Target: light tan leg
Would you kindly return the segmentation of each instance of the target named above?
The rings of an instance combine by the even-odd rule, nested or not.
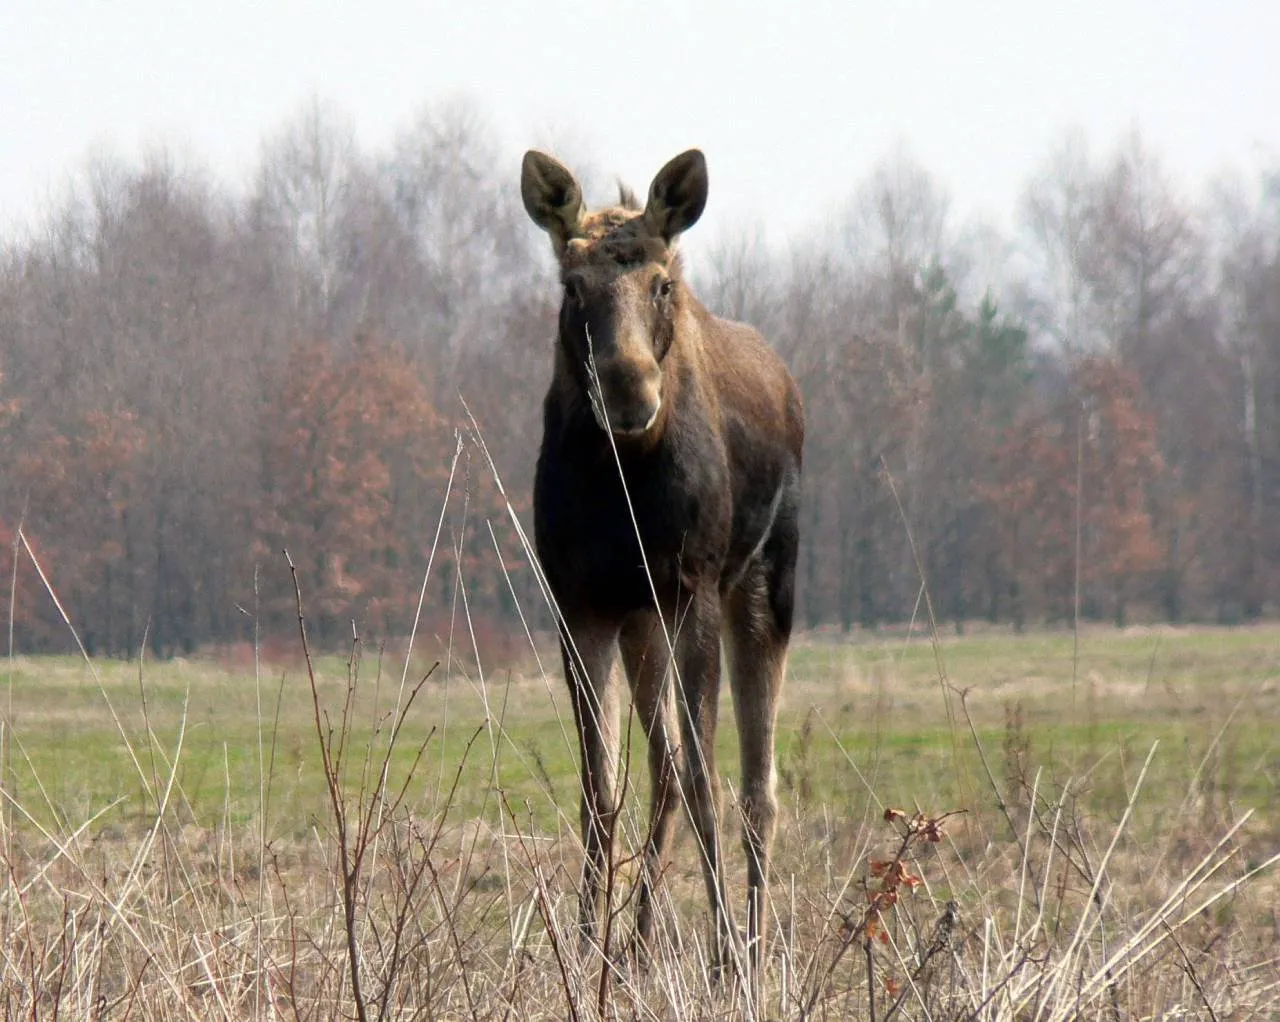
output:
[[[767,924],[766,902],[771,850],[776,828],[777,808],[775,765],[776,719],[785,670],[791,620],[788,588],[780,605],[777,587],[772,588],[767,565],[753,566],[727,599],[725,644],[728,655],[734,711],[739,735],[742,781],[743,844],[747,863],[747,939],[753,984],[759,989]]]
[[[673,679],[669,671],[670,653],[659,616],[652,612],[634,615],[622,627],[619,643],[634,703],[647,737],[650,780],[650,817],[644,851],[643,872],[637,905],[636,929],[633,950],[641,964],[648,965],[654,919],[654,900],[664,861],[669,851],[677,819],[678,787],[681,768],[678,750],[680,742],[674,697]]]
[[[701,855],[707,895],[715,926],[713,969],[718,977],[729,963],[736,936],[727,900],[718,827],[719,785],[715,759],[715,745],[720,677],[720,610],[718,593],[713,590],[698,592],[682,616],[675,639],[679,676],[677,680],[677,712],[684,761],[683,784],[685,799]]]
[[[571,643],[562,639],[561,647],[579,738],[581,754],[581,824],[584,853],[580,890],[579,917],[583,943],[594,940],[598,922],[600,888],[611,853],[617,816],[618,702],[617,681],[614,675],[617,628],[594,622],[570,624]]]

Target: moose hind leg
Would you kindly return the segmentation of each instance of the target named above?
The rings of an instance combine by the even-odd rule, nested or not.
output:
[[[776,826],[777,808],[775,768],[776,715],[784,676],[792,619],[794,576],[794,547],[781,542],[767,544],[758,563],[752,566],[729,595],[727,603],[725,645],[728,656],[734,710],[739,737],[742,778],[740,803],[743,817],[743,842],[747,866],[747,941],[752,975],[759,980],[767,921],[766,902],[771,850]]]
[[[617,812],[618,705],[617,686],[614,670],[617,630],[592,623],[570,627],[571,642],[562,637],[561,649],[581,750],[581,823],[584,852],[580,887],[579,924],[584,945],[594,940],[598,921],[600,889],[612,848]]]

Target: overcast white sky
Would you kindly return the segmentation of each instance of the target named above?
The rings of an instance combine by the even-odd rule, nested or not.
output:
[[[450,92],[472,92],[502,137],[514,181],[523,149],[560,134],[576,137],[600,165],[643,189],[658,166],[681,149],[698,144],[708,155],[713,188],[706,218],[713,228],[759,220],[781,235],[796,232],[841,198],[895,142],[902,141],[949,189],[960,218],[980,212],[1006,222],[1027,176],[1069,125],[1083,127],[1095,150],[1106,150],[1135,123],[1168,167],[1192,191],[1221,168],[1280,165],[1280,4],[1272,0],[1079,0],[1071,4],[1015,0],[956,2],[779,0],[685,3],[669,0],[398,3],[127,0],[0,0],[0,230],[28,221],[96,145],[130,157],[154,142],[173,144],[208,162],[222,180],[245,182],[264,138],[316,94],[349,112],[365,148],[381,146],[426,102]]]

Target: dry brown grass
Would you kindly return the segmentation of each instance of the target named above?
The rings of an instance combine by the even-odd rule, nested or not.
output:
[[[447,767],[436,773],[441,739],[427,728],[395,732],[394,700],[385,692],[380,709],[360,696],[376,679],[357,676],[358,656],[347,679],[320,674],[315,690],[321,717],[299,768],[340,779],[327,815],[277,826],[295,807],[269,792],[288,789],[274,689],[264,689],[261,812],[245,815],[227,769],[222,813],[184,791],[184,760],[198,722],[180,712],[140,734],[125,727],[138,774],[127,814],[103,796],[78,811],[31,783],[5,790],[0,917],[0,981],[6,1018],[126,1019],[391,1018],[873,1018],[877,1019],[1262,1018],[1280,1006],[1274,823],[1233,805],[1204,810],[1215,764],[1210,753],[1179,793],[1177,749],[1155,748],[1129,763],[1121,799],[1097,787],[1098,762],[1070,775],[1031,738],[1022,715],[1010,711],[994,743],[981,725],[969,732],[957,692],[957,778],[948,791],[975,790],[972,801],[886,815],[875,781],[858,779],[912,722],[880,720],[884,745],[844,758],[842,799],[811,764],[848,746],[817,710],[795,734],[771,900],[773,927],[762,1000],[750,1005],[736,983],[715,986],[706,971],[705,919],[693,848],[683,835],[664,889],[658,954],[647,975],[614,966],[613,955],[626,936],[643,818],[624,819],[609,948],[579,948],[573,928],[578,851],[567,762],[536,754],[503,700],[531,713],[541,686],[526,681],[516,693],[478,680],[472,703],[458,710]],[[39,717],[10,719],[5,748],[21,762],[48,722]],[[928,694],[912,685],[908,649],[898,642],[898,664],[875,667],[924,705]],[[503,758],[530,775],[524,795],[505,782],[489,786]],[[742,891],[741,855],[733,854],[731,889]],[[849,696],[875,707],[877,683],[864,691]],[[928,820],[964,808],[933,833]],[[948,737],[935,752],[943,764],[954,754]],[[800,671],[807,656],[830,653],[802,643]],[[725,815],[734,813],[730,770]]]

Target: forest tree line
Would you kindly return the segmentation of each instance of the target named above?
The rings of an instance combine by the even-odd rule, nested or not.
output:
[[[0,542],[17,560],[3,587],[20,649],[64,649],[72,640],[32,563],[38,561],[91,652],[131,656],[144,644],[161,655],[297,628],[284,548],[296,563],[318,639],[407,634],[422,594],[427,627],[511,632],[549,621],[507,501],[525,528],[559,295],[549,256],[519,203],[518,167],[508,166],[481,111],[463,101],[429,105],[383,152],[363,152],[342,113],[316,101],[267,139],[251,186],[236,192],[164,151],[134,163],[99,157],[31,229],[3,242],[0,274]],[[801,626],[871,627],[924,614],[921,570],[939,620],[1034,623],[1086,618],[1241,621],[1272,613],[1280,597],[1280,374],[1280,173],[1217,180],[1190,199],[1136,132],[1098,156],[1078,134],[1063,135],[1018,197],[1012,232],[954,221],[943,183],[902,148],[891,152],[803,237],[773,248],[747,227],[710,240],[691,267],[693,289],[713,311],[757,325],[788,361],[805,395],[807,416],[799,600]],[[588,195],[609,202],[610,179],[587,172]]]

